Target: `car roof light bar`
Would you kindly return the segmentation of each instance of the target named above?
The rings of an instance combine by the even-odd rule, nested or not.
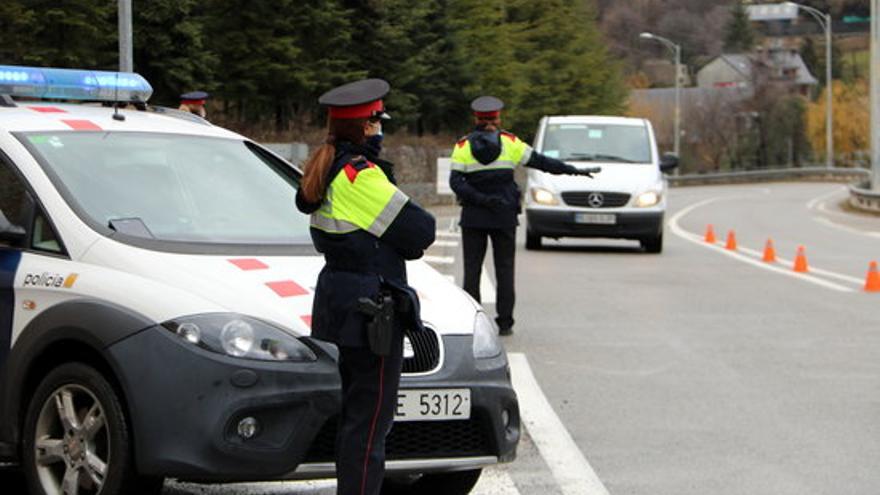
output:
[[[141,76],[135,73],[30,67],[0,65],[0,93],[11,96],[44,99],[82,100],[116,102],[146,102],[152,94],[153,90],[150,84]]]

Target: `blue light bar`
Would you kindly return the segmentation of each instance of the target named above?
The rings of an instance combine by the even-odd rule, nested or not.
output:
[[[52,99],[127,102],[146,102],[152,94],[153,90],[150,84],[141,76],[135,73],[11,66],[0,65],[0,94],[22,97]]]

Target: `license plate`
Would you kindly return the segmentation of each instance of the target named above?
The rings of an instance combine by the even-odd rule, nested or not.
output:
[[[398,395],[395,421],[412,421],[466,420],[470,418],[471,412],[471,398],[469,389],[426,389],[424,390],[399,390]]]
[[[575,222],[582,224],[591,224],[612,225],[616,224],[616,215],[612,214],[579,213],[575,213]]]

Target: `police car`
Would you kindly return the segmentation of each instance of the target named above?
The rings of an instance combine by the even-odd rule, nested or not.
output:
[[[332,477],[336,416],[340,403],[335,347],[308,337],[313,287],[324,260],[311,247],[307,219],[293,205],[300,172],[260,145],[189,114],[147,107],[151,86],[137,74],[0,66],[0,465],[21,467],[33,495],[158,493],[164,478],[209,482]],[[389,486],[420,493],[468,493],[485,466],[513,460],[519,437],[519,413],[506,359],[489,317],[462,291],[422,261],[409,263],[410,282],[420,293],[427,332],[409,336],[396,420],[387,442]],[[85,104],[50,103],[38,99],[85,100]],[[129,102],[124,110],[100,102]]]

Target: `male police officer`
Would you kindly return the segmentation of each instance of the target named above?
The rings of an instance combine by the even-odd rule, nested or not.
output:
[[[512,134],[501,130],[500,114],[504,105],[500,99],[490,96],[482,96],[472,102],[476,125],[475,130],[457,143],[453,152],[450,185],[462,206],[460,222],[464,255],[464,288],[475,300],[480,301],[480,276],[489,238],[491,237],[497,282],[497,323],[501,335],[510,335],[514,324],[513,311],[515,297],[514,286],[514,263],[517,216],[520,211],[520,191],[514,180],[514,171],[517,166],[522,165],[555,174],[584,175],[590,177],[601,169],[581,169],[535,152],[531,147]]]

